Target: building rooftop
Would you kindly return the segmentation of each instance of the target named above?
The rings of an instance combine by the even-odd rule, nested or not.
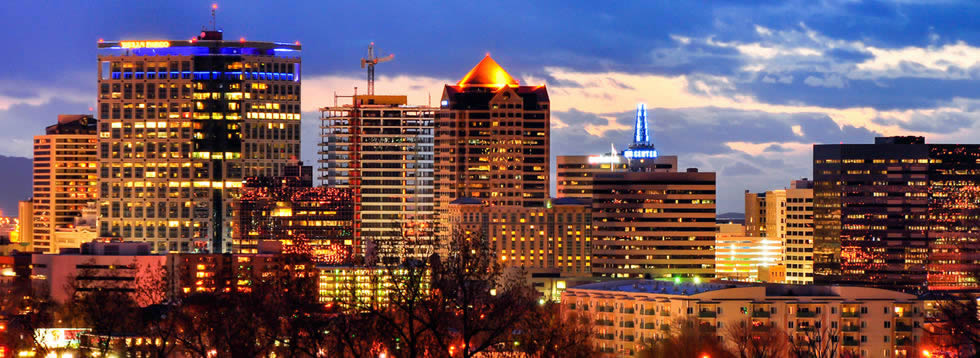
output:
[[[672,281],[660,280],[616,280],[587,284],[574,287],[574,289],[603,291],[618,292],[643,293],[679,295],[691,295],[728,288],[742,287],[747,285],[740,283],[698,283],[688,282],[676,283]]]
[[[514,87],[519,86],[519,81],[510,76],[508,73],[487,54],[486,56],[457,83],[457,86],[482,86],[497,87],[510,86]]]

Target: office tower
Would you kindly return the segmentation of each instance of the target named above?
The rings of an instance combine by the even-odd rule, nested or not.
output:
[[[309,254],[315,262],[337,264],[350,264],[355,256],[363,254],[361,243],[354,238],[354,205],[350,189],[330,187],[312,187],[312,168],[300,164],[286,167],[291,176],[246,178],[240,199],[236,204],[237,223],[233,237],[233,249],[234,253],[251,254],[257,253],[265,240],[280,243],[284,252]]]
[[[441,102],[441,110],[436,116],[435,151],[435,204],[442,236],[448,226],[447,217],[449,203],[459,198],[475,198],[492,205],[544,207],[549,198],[550,128],[550,113],[548,92],[545,86],[523,86],[513,78],[488,55],[456,84],[445,86]]]
[[[151,243],[153,252],[196,251],[229,252],[232,244],[232,206],[245,177],[278,175],[290,159],[300,157],[300,45],[239,40],[224,41],[220,31],[202,31],[198,37],[181,41],[140,41],[98,42],[99,100],[100,235]]]
[[[818,281],[887,286],[908,290],[925,288],[931,290],[976,289],[975,272],[980,271],[977,236],[980,231],[980,205],[978,199],[980,144],[926,144],[923,137],[878,137],[873,144],[814,145],[814,168],[815,268]]]
[[[478,236],[488,240],[501,265],[509,267],[522,267],[531,272],[550,270],[568,275],[587,276],[590,272],[592,229],[591,209],[588,202],[573,198],[555,199],[548,202],[545,207],[531,208],[512,206],[485,206],[482,200],[471,198],[460,198],[450,204],[450,218],[451,228],[467,235]]]
[[[792,181],[790,189],[773,190],[761,193],[745,193],[745,211],[746,233],[750,237],[765,238],[778,241],[783,250],[779,261],[786,267],[787,283],[798,284],[806,284],[813,283],[813,182],[805,179]]]
[[[355,237],[364,242],[372,242],[380,259],[386,262],[398,262],[406,258],[422,259],[433,253],[434,226],[433,191],[433,123],[436,107],[407,105],[407,96],[356,95],[351,105],[321,108],[322,133],[320,179],[326,186],[351,189],[355,203],[357,223]]]
[[[693,168],[683,172],[666,173],[648,172],[609,173],[596,175],[593,184],[593,210],[592,271],[594,276],[655,278],[678,277],[691,277],[710,278],[715,276],[715,172],[699,172]]]
[[[774,282],[769,276],[764,273],[773,271],[764,268],[778,266],[782,260],[782,245],[781,241],[763,237],[746,235],[746,227],[741,224],[717,224],[717,231],[715,237],[715,253],[716,277],[720,279],[755,282],[757,281]]]
[[[22,249],[23,252],[33,252],[33,238],[34,220],[33,199],[28,200],[18,201],[18,217],[17,232],[18,230],[17,240]]]
[[[52,244],[52,238],[57,228],[70,226],[88,203],[98,199],[97,182],[98,169],[96,119],[89,115],[58,115],[58,123],[46,128],[46,135],[34,136],[33,228],[33,247],[36,252],[49,253],[56,252]]]
[[[739,352],[738,340],[728,338],[732,326],[745,323],[756,338],[770,329],[792,338],[797,345],[801,342],[824,341],[811,347],[825,351],[836,351],[838,357],[918,357],[927,333],[924,302],[912,294],[873,288],[838,286],[759,285],[730,283],[707,283],[642,280],[628,280],[592,283],[569,288],[561,296],[562,311],[583,316],[598,323],[591,328],[595,334],[592,343],[597,351],[620,357],[634,356],[651,340],[676,336],[681,324],[694,323],[703,337],[724,337],[718,340],[727,349]],[[776,357],[792,357],[792,344],[768,347]]]
[[[654,147],[649,135],[646,107],[640,103],[637,108],[634,124],[634,131],[633,140],[628,149],[618,153],[613,145],[611,152],[600,155],[582,155],[558,156],[556,177],[557,187],[557,194],[558,198],[567,197],[591,198],[593,177],[600,173],[633,171],[640,172],[677,172],[677,156],[660,156]]]
[[[143,295],[137,294],[138,289],[148,287],[156,283],[157,275],[163,271],[167,256],[150,254],[150,247],[149,243],[111,241],[107,240],[84,243],[82,247],[55,254],[31,254],[31,270],[32,284],[37,291],[48,293],[53,301],[60,303],[70,302],[78,294],[84,294],[88,291],[109,290],[129,292],[140,306],[157,303],[163,295]]]

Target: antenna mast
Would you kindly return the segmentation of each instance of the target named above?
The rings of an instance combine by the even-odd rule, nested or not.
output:
[[[211,9],[211,19],[212,31],[217,31],[216,26],[216,10],[218,6],[217,3],[213,3]]]

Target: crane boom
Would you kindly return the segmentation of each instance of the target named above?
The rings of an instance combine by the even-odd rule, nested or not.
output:
[[[360,62],[361,68],[367,68],[367,80],[368,84],[367,91],[367,95],[374,95],[375,69],[375,64],[391,61],[394,57],[394,53],[384,57],[375,57],[374,42],[370,42],[368,49],[368,54],[366,58],[362,58]]]

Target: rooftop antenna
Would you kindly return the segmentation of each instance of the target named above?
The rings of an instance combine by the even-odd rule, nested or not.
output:
[[[211,21],[212,31],[217,31],[216,26],[216,10],[218,7],[217,3],[213,3],[211,7]]]

